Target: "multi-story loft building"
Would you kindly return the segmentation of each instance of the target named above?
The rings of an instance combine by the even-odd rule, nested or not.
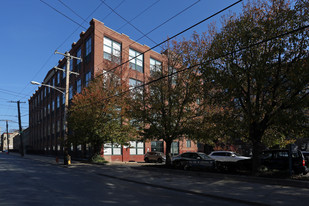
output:
[[[150,74],[152,68],[156,68],[164,63],[167,58],[163,55],[154,51],[148,51],[149,47],[138,43],[132,40],[128,36],[119,33],[107,27],[100,21],[93,19],[87,31],[80,34],[80,38],[77,42],[72,44],[72,48],[69,52],[72,56],[81,57],[83,61],[74,59],[70,63],[70,70],[79,73],[79,75],[70,74],[69,99],[73,98],[74,94],[79,93],[86,87],[93,78],[98,76],[109,70],[105,65],[117,65],[121,64],[121,66],[115,69],[126,84],[132,86],[146,81]],[[64,114],[64,104],[65,98],[63,94],[49,87],[44,86],[40,86],[29,100],[29,123],[30,135],[29,142],[34,150],[53,154],[62,153],[63,147],[61,140],[64,136],[65,131],[63,118]],[[163,141],[159,141],[139,142],[130,142],[131,147],[127,148],[123,146],[116,146],[112,144],[104,144],[104,157],[110,161],[142,161],[145,152],[155,150],[164,152],[165,145]],[[45,84],[63,88],[65,87],[65,74],[62,70],[57,70],[53,68],[47,74],[43,82]],[[195,143],[187,140],[184,142],[174,142],[172,149],[176,154],[182,151],[196,151],[197,147]],[[64,58],[58,62],[58,67],[66,69],[66,59]],[[76,148],[70,148],[76,150],[86,150],[85,147],[79,146]]]

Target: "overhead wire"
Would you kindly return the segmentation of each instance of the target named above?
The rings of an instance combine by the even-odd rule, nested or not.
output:
[[[163,22],[139,38],[132,43],[130,44],[125,48],[122,50],[127,51],[125,50],[134,44],[138,43],[136,42],[138,41],[147,35],[151,33],[159,28],[165,24],[181,14],[189,9],[195,5],[199,2],[201,1],[199,0],[196,1],[192,4],[188,6],[179,12]],[[143,51],[141,54],[133,58],[128,60],[126,63],[129,62],[129,61],[134,59],[143,54]],[[98,66],[102,65],[104,62],[104,61],[103,59],[101,63],[96,66]],[[111,70],[106,71],[109,72],[113,70],[115,69],[113,69]]]
[[[72,36],[80,27],[81,26],[78,26],[59,46],[54,50],[57,50],[65,44],[65,42],[67,42]],[[51,54],[47,60],[39,70],[34,76],[32,79],[34,79],[42,70],[47,64],[54,55],[55,54]],[[87,17],[86,19],[83,19],[83,23],[88,21],[86,20],[91,16],[101,7],[102,3],[100,3]],[[28,83],[23,89],[22,91],[30,85],[30,83]],[[26,95],[24,96],[22,97],[24,98],[28,96],[30,95]]]
[[[299,31],[304,30],[309,28],[309,25],[305,25],[305,26],[300,27],[278,35],[259,41],[255,43],[231,52],[222,55],[206,61],[201,63],[196,64],[189,67],[178,70],[167,75],[164,75],[156,79],[150,81],[146,83],[138,85],[120,93],[119,93],[103,99],[100,99],[100,103],[101,102],[108,99],[121,96],[135,89],[141,88],[161,80],[172,76],[179,73],[201,66],[209,62],[211,62],[228,56],[242,51],[273,40],[276,39],[280,38]],[[83,105],[86,106],[90,106],[88,105]]]
[[[112,71],[128,63],[132,60],[135,59],[140,56],[152,50],[178,36],[197,26],[210,19],[216,16],[234,6],[238,4],[244,0],[238,0],[238,1],[224,8],[202,20],[191,26],[185,29],[180,32],[179,32],[171,37],[170,37],[156,45],[150,48],[136,56],[118,65],[107,71],[108,72]],[[96,78],[99,77],[103,76],[103,74],[99,74],[101,75],[96,76]]]

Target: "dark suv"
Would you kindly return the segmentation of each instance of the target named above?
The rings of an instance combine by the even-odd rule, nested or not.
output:
[[[261,158],[261,170],[275,169],[280,170],[288,170],[289,168],[289,150],[266,150],[268,151],[263,151]],[[308,169],[305,164],[305,160],[303,154],[298,150],[292,152],[292,170],[293,170],[295,174],[302,174],[300,173],[306,174],[308,173]]]

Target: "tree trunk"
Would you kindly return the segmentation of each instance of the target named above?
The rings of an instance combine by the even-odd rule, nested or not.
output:
[[[264,130],[261,130],[257,124],[254,124],[250,125],[250,130],[249,132],[250,138],[252,142],[252,175],[256,176],[258,173],[259,168],[261,165],[261,158],[260,156],[263,150],[262,137]]]
[[[173,141],[169,140],[165,140],[166,144],[166,165],[170,166],[171,164],[171,145]]]

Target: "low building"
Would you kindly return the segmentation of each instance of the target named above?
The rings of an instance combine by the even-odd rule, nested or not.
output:
[[[14,139],[18,134],[18,132],[14,132],[12,133],[8,133],[8,139],[7,137],[7,133],[3,133],[1,136],[1,141],[0,139],[1,150],[4,151],[13,150],[14,148]]]

